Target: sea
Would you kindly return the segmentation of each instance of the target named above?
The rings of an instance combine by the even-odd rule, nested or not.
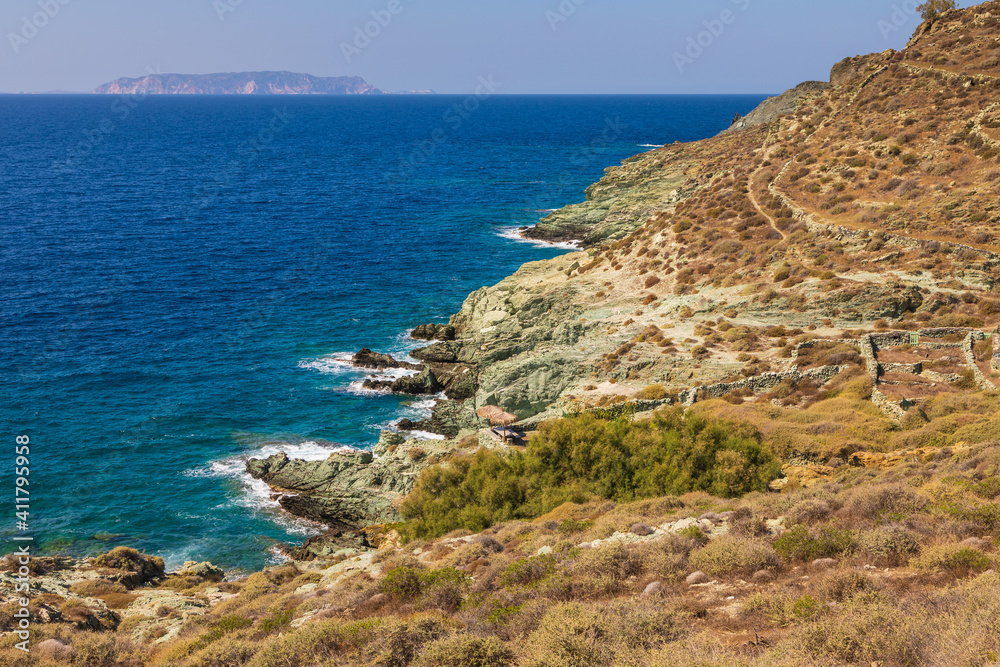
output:
[[[169,567],[206,559],[238,574],[280,561],[280,547],[322,532],[320,526],[285,515],[266,486],[244,474],[246,459],[286,451],[291,458],[322,459],[340,448],[370,448],[398,419],[427,416],[434,400],[369,392],[360,387],[366,375],[346,362],[362,346],[404,358],[417,345],[407,334],[416,324],[446,321],[475,289],[500,281],[524,263],[568,253],[572,246],[522,241],[516,231],[559,207],[585,200],[584,189],[622,160],[665,144],[701,139],[718,133],[765,98],[761,96],[492,96],[279,97],[1,96],[0,107],[0,448],[0,480],[9,498],[0,521],[0,554],[15,551],[14,536],[32,536],[35,553],[87,557],[124,544],[165,558]],[[29,514],[14,517],[15,468],[29,468]],[[28,462],[15,459],[17,437],[30,439]]]

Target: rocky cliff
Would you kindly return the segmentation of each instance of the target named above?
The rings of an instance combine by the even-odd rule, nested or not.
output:
[[[243,72],[199,75],[169,74],[153,74],[139,78],[122,78],[95,88],[93,94],[177,94],[200,95],[329,95],[386,94],[358,77],[317,77],[306,74],[286,72]]]

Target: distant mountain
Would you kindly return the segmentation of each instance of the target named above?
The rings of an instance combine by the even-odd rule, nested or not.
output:
[[[199,95],[331,95],[388,94],[358,77],[317,77],[306,74],[287,72],[242,72],[198,75],[170,74],[153,74],[139,78],[122,78],[95,88],[93,94],[176,94]]]

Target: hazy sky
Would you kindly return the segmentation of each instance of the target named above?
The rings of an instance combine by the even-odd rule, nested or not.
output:
[[[466,94],[475,91],[479,77],[493,77],[500,93],[777,93],[808,79],[827,79],[831,65],[846,56],[902,47],[919,23],[914,0],[615,0],[182,0],[3,0],[0,4],[0,91],[86,91],[121,76],[140,76],[148,71],[199,73],[257,70],[287,70],[323,76],[358,75],[384,90],[433,89],[441,93]],[[365,28],[376,37],[356,38]]]

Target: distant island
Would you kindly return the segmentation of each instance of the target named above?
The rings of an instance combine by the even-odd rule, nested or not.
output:
[[[382,95],[391,93],[373,86],[360,77],[318,77],[301,73],[264,71],[260,72],[222,73],[198,75],[176,74],[152,74],[138,78],[123,78],[104,84],[93,90],[92,94],[165,94],[208,95]],[[429,94],[433,91],[405,91],[410,94]]]

